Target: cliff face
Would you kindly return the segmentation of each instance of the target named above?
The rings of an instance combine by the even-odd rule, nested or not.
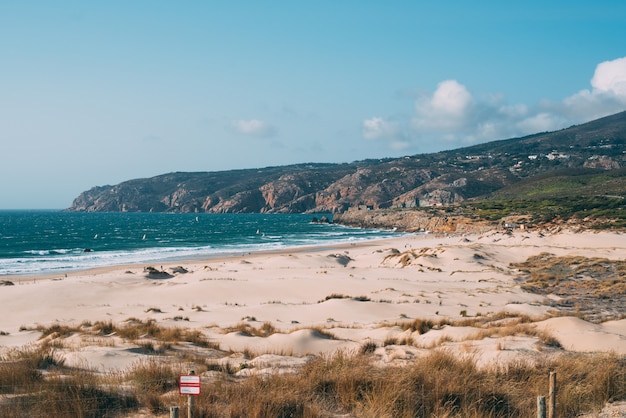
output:
[[[195,174],[187,178],[183,172],[146,179],[128,181],[115,186],[95,187],[83,193],[75,199],[70,211],[154,211],[228,213],[256,212],[279,213],[325,212],[338,213],[355,206],[388,207],[395,205],[417,206],[417,194],[406,194],[406,191],[429,185],[429,181],[439,175],[415,166],[415,162],[404,162],[398,165],[394,162],[343,165],[318,171],[314,166],[307,168],[290,166],[268,170],[245,170],[229,179],[228,172]],[[461,200],[472,193],[443,193],[440,202],[451,203],[454,199]],[[439,181],[430,184],[429,191],[446,187],[459,188]]]
[[[498,224],[485,221],[479,221],[466,217],[453,215],[447,216],[439,214],[435,216],[430,216],[427,212],[408,209],[394,210],[381,210],[351,209],[343,213],[335,215],[333,221],[343,225],[372,229],[394,229],[405,232],[420,232],[427,231],[435,233],[479,233],[494,229]]]
[[[81,193],[74,201],[68,211],[191,212],[221,213],[226,212],[309,213],[320,212],[341,213],[351,208],[398,208],[448,205],[488,194],[536,175],[565,168],[579,168],[586,167],[598,170],[613,170],[626,166],[626,111],[616,115],[556,132],[494,142],[445,152],[382,160],[368,160],[345,164],[305,164],[257,169],[191,173],[171,173],[146,179],[135,179],[112,186],[100,186]]]

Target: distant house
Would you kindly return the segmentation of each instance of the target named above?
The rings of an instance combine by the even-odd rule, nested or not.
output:
[[[504,230],[511,231],[517,229],[522,230],[522,231],[526,229],[525,227],[524,220],[521,220],[521,222],[505,221],[503,221],[501,225]]]
[[[571,157],[568,155],[560,152],[554,151],[546,155],[547,158],[552,161],[552,160],[561,159],[568,159]]]

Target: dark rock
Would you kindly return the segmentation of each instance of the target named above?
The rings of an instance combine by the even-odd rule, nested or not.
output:
[[[328,217],[324,216],[322,216],[322,217],[318,219],[317,217],[313,217],[311,221],[313,223],[331,223],[331,222]]]
[[[145,268],[144,267],[144,272],[146,272],[147,273],[146,278],[153,279],[167,279],[175,277],[171,274],[163,270],[159,270],[153,267],[149,266]]]

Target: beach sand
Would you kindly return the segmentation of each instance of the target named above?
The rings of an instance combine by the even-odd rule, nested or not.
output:
[[[63,356],[64,365],[103,374],[122,372],[154,356],[155,352],[145,348],[163,346],[171,350],[162,358],[180,362],[182,371],[186,357],[203,356],[227,367],[240,377],[266,373],[295,373],[315,356],[358,352],[368,345],[374,362],[381,366],[404,366],[434,350],[445,350],[460,357],[470,356],[479,367],[496,367],[513,362],[532,362],[569,352],[626,354],[626,296],[623,290],[600,293],[588,283],[602,279],[599,266],[626,261],[626,235],[616,232],[571,232],[495,231],[477,235],[407,235],[392,239],[331,246],[256,253],[206,260],[157,265],[116,266],[49,276],[3,276],[0,288],[0,357],[46,344]],[[521,263],[545,253],[571,263],[597,266],[589,278],[580,268],[572,278],[542,291],[526,291],[530,268]],[[96,329],[98,322],[121,327],[151,322],[165,329],[177,328],[191,332],[196,331],[213,345],[211,349],[185,340],[167,345],[147,334],[130,338]],[[626,403],[609,404],[602,413],[587,417],[626,416]],[[74,328],[67,334],[49,332],[54,326]],[[216,372],[205,371],[205,378]]]
[[[42,277],[3,277],[14,285],[0,286],[0,354],[12,349],[38,343],[42,334],[37,328],[56,324],[77,325],[105,321],[123,325],[131,319],[140,320],[154,319],[158,325],[197,329],[229,355],[229,361],[237,361],[236,353],[251,352],[273,367],[298,367],[309,355],[357,350],[365,343],[375,343],[379,363],[402,364],[430,349],[442,347],[461,353],[471,352],[479,364],[489,365],[550,354],[550,347],[542,347],[539,337],[531,335],[476,335],[486,326],[469,320],[522,316],[535,321],[532,326],[556,338],[564,350],[584,352],[613,352],[626,355],[626,319],[612,317],[593,323],[559,310],[557,297],[526,292],[520,285],[524,273],[511,265],[545,252],[560,256],[602,257],[611,260],[624,260],[626,253],[626,235],[610,232],[559,233],[548,235],[532,232],[517,231],[513,233],[492,232],[481,235],[416,235],[349,245],[252,254],[202,261],[180,262],[162,266],[121,266]],[[88,339],[74,336],[65,343],[67,363],[102,371],[124,369],[144,355],[128,341],[106,342],[112,336]],[[431,320],[435,325],[427,332],[404,330],[401,325],[416,319]],[[255,336],[242,331],[242,326],[260,329],[270,323],[273,332],[266,336]],[[390,344],[409,337],[414,344]],[[168,273],[148,275],[148,267]]]

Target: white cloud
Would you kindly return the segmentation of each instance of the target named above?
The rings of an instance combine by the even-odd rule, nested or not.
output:
[[[252,119],[248,120],[237,120],[232,122],[232,126],[235,130],[237,132],[241,134],[262,137],[270,137],[275,135],[276,131],[274,127],[263,121],[256,119]]]
[[[397,124],[394,122],[388,121],[381,117],[373,117],[362,122],[362,134],[365,139],[375,140],[378,139],[392,139],[398,137],[399,131]]]
[[[516,125],[519,132],[530,133],[536,133],[550,131],[563,124],[564,120],[556,115],[544,112],[542,113],[535,114],[527,118],[520,120]]]
[[[624,110],[626,106],[626,56],[615,60],[602,62],[598,64],[591,80],[592,90],[586,89],[579,92],[563,100],[563,112],[571,118],[581,120],[589,120],[604,116]]]
[[[496,93],[485,94],[478,98],[473,96],[469,89],[457,80],[445,80],[439,83],[433,92],[420,95],[416,98],[412,116],[403,120],[388,121],[383,115],[363,121],[362,132],[365,139],[389,138],[388,147],[393,150],[411,149],[417,152],[428,152],[442,149],[442,142],[445,148],[464,146],[496,139],[503,139],[559,129],[626,110],[626,57],[598,63],[590,83],[591,89],[585,89],[559,101],[543,100],[535,104],[508,104],[502,94]]]
[[[615,60],[603,62],[597,65],[594,75],[591,81],[591,84],[595,92],[604,92],[614,95],[621,100],[626,102],[626,56]]]
[[[506,117],[517,118],[524,117],[528,114],[529,110],[527,105],[522,104],[518,104],[516,105],[505,105],[498,107],[499,112]]]
[[[474,103],[472,96],[465,86],[454,80],[446,80],[438,84],[437,88],[432,96],[427,96],[419,98],[416,103],[415,108],[416,114],[411,124],[419,131],[423,130],[430,131],[439,131],[443,133],[447,133],[461,129],[466,123]]]

